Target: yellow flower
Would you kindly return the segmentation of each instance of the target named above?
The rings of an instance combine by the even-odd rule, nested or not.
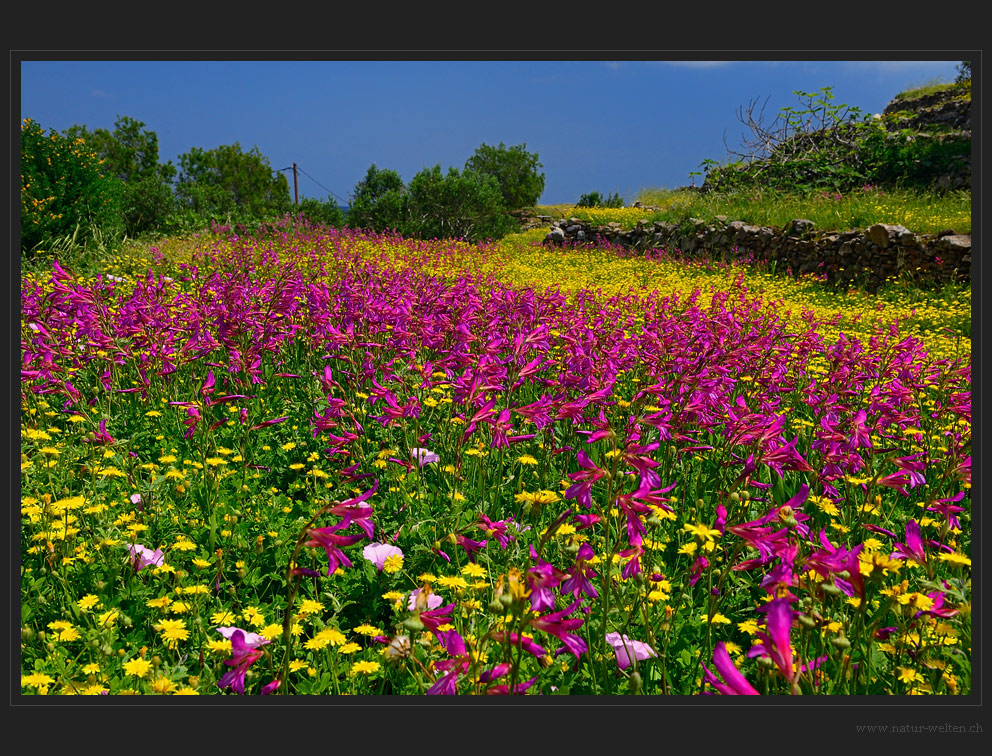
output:
[[[54,683],[54,679],[47,675],[42,673],[35,672],[31,674],[21,676],[21,685],[30,687],[47,689],[47,687]]]
[[[276,640],[282,638],[283,628],[282,624],[276,623],[271,623],[260,629],[259,634],[269,640]]]
[[[175,649],[180,641],[189,639],[189,630],[186,629],[184,620],[179,619],[175,620],[171,619],[164,619],[154,625],[155,629],[159,631],[167,645],[171,649]]]
[[[360,661],[353,664],[349,672],[350,677],[360,674],[370,675],[379,670],[381,665],[377,662],[365,661]]]
[[[141,678],[145,676],[152,667],[151,663],[142,658],[135,658],[123,664],[123,668],[126,674]]]
[[[377,636],[384,635],[383,631],[369,624],[365,623],[354,628],[353,631],[360,634],[368,636]]]
[[[461,569],[461,574],[466,576],[482,578],[487,576],[487,570],[479,564],[471,562]]]
[[[101,606],[98,596],[91,594],[87,594],[77,602],[77,606],[81,611],[86,612],[93,608]]]
[[[318,614],[324,610],[324,606],[319,602],[309,599],[304,599],[299,606],[298,613],[302,616],[308,616],[312,614]]]

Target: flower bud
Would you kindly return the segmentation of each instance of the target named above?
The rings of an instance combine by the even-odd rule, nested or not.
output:
[[[758,659],[758,664],[766,668],[770,668],[774,666],[774,662],[772,660],[769,656],[759,656]]]
[[[832,645],[839,649],[845,649],[850,648],[851,644],[847,638],[843,636],[839,636],[834,638],[830,641]]]
[[[410,631],[411,633],[415,633],[423,631],[425,627],[420,618],[418,612],[409,615],[402,623],[403,627]]]
[[[37,633],[37,638],[39,642],[45,642],[47,635],[46,631],[42,630]]]
[[[639,673],[636,671],[630,675],[629,680],[630,690],[632,694],[636,694],[640,692],[642,688],[642,679]]]
[[[831,582],[824,582],[820,584],[820,586],[824,593],[834,596],[841,594],[841,589]]]
[[[34,630],[30,627],[25,626],[21,628],[20,632],[20,636],[22,641],[30,641],[34,636]]]
[[[812,629],[816,627],[816,623],[814,619],[807,615],[799,615],[798,619],[798,623],[803,626],[809,629]]]
[[[161,664],[161,657],[157,654],[152,657],[152,664],[155,669],[159,668]]]
[[[739,493],[735,491],[735,492],[731,493],[729,497],[730,501],[734,502],[735,504],[740,502],[741,498],[740,494]]]

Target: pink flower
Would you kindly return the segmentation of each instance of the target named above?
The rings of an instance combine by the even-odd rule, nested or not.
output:
[[[646,643],[629,639],[628,636],[613,632],[606,635],[606,641],[615,651],[618,667],[623,670],[630,666],[633,659],[642,660],[657,656],[656,652]]]
[[[443,603],[443,599],[438,595],[434,593],[429,593],[427,599],[427,610],[432,610],[437,608]],[[411,592],[408,603],[408,609],[413,612],[416,609],[417,599],[423,588],[417,588]]]
[[[161,566],[164,562],[164,553],[159,549],[151,550],[140,544],[126,544],[131,555],[132,565],[137,572],[149,566]]]
[[[374,564],[378,571],[382,571],[387,559],[392,556],[396,556],[403,557],[403,553],[400,548],[392,545],[379,543],[371,543],[363,548],[363,557]]]
[[[422,468],[426,465],[441,461],[439,455],[425,448],[410,448],[411,455],[418,461],[418,466]]]
[[[245,646],[253,649],[270,642],[270,641],[260,634],[246,631],[236,627],[221,626],[215,629],[226,639],[231,640],[236,632],[241,632]]]

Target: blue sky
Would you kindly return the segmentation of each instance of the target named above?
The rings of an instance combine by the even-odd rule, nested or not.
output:
[[[158,135],[161,161],[173,160],[193,147],[209,148],[239,142],[246,151],[256,145],[276,170],[298,163],[300,196],[327,198],[328,190],[345,203],[371,163],[397,171],[406,182],[424,167],[461,168],[480,143],[520,145],[538,154],[547,180],[541,203],[575,202],[585,191],[618,192],[630,203],[642,188],[683,186],[704,159],[727,160],[724,133],[730,146],[738,146],[742,128],[735,118],[737,109],[754,98],[767,99],[766,117],[799,103],[792,91],[833,87],[834,101],[879,113],[897,92],[935,80],[952,81],[957,61],[338,61],[22,61],[21,66],[21,117],[30,117],[46,129],[62,130],[74,124],[112,129],[118,115],[132,116]]]

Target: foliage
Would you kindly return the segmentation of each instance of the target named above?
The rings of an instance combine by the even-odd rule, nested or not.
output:
[[[396,230],[404,223],[406,212],[405,188],[402,179],[397,172],[389,169],[380,169],[373,163],[369,168],[364,178],[357,183],[353,191],[347,216],[348,227],[379,231]]]
[[[577,202],[575,207],[591,207],[620,208],[624,207],[624,200],[618,193],[611,193],[604,199],[597,190],[590,193],[583,194]]]
[[[77,228],[99,227],[108,236],[119,235],[123,230],[120,219],[121,187],[117,179],[107,174],[98,156],[81,137],[70,138],[53,130],[46,136],[39,124],[28,117],[21,126],[21,251],[30,250],[49,240],[75,235]]]
[[[498,184],[492,176],[467,170],[461,173],[451,166],[446,174],[442,174],[440,164],[417,173],[407,187],[407,217],[402,229],[407,235],[425,238],[461,238],[473,241],[484,239],[500,238],[516,226],[505,208]]]
[[[121,208],[125,232],[130,236],[165,229],[168,218],[176,209],[172,186],[177,171],[171,163],[159,164],[158,134],[146,128],[144,123],[128,116],[118,116],[113,132],[100,128],[90,131],[83,125],[75,125],[66,130],[66,136],[71,139],[82,138],[98,156],[108,174],[114,176],[123,182]]]
[[[516,210],[536,204],[545,187],[545,176],[537,153],[531,153],[526,150],[526,143],[507,148],[501,141],[496,147],[483,143],[465,163],[465,169],[494,177],[498,184],[508,211]]]
[[[345,213],[332,196],[328,196],[327,200],[316,198],[306,197],[291,209],[293,213],[303,215],[311,221],[331,227],[339,228],[345,225]]]
[[[970,153],[970,138],[961,135],[925,134],[911,130],[888,131],[887,122],[895,120],[895,115],[879,118],[867,117],[856,107],[833,103],[834,96],[829,86],[815,92],[796,91],[801,107],[785,107],[771,124],[766,124],[755,100],[739,110],[738,118],[749,130],[742,138],[742,148],[727,151],[737,159],[722,166],[710,158],[701,164],[705,173],[704,191],[719,192],[745,191],[760,188],[791,192],[816,191],[846,191],[866,184],[926,188],[931,187],[938,176],[959,166]]]
[[[230,219],[236,221],[273,218],[291,209],[288,182],[285,176],[272,170],[268,158],[261,153],[257,146],[246,152],[242,150],[240,143],[236,142],[232,145],[222,145],[210,150],[195,147],[179,156],[180,167],[176,187],[176,195],[181,208],[187,208],[202,219]]]
[[[971,61],[962,61],[956,66],[957,74],[955,79],[955,83],[960,84],[966,83],[970,84],[972,76],[972,66]]]

